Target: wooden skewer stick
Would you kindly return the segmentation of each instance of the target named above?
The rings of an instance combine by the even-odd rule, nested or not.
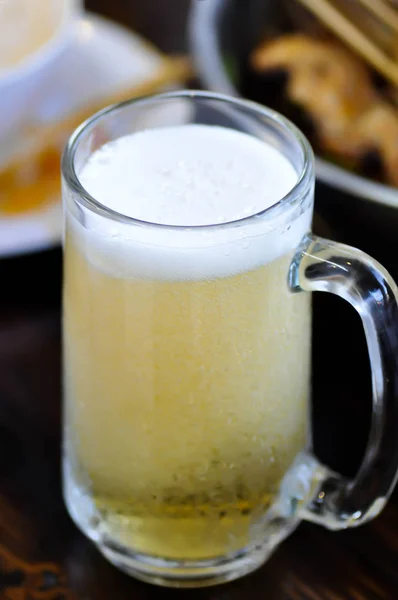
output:
[[[395,85],[398,86],[398,64],[391,59],[359,29],[334,6],[327,0],[300,0],[298,1],[314,14],[330,29],[348,45],[349,45],[382,74]]]
[[[381,22],[395,31],[395,33],[398,33],[398,13],[392,6],[388,4],[383,0],[356,0],[364,6],[377,17],[378,17]]]

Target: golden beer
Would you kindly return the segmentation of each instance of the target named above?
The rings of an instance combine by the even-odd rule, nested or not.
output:
[[[307,404],[309,393],[310,333],[310,295],[292,295],[287,288],[287,274],[292,257],[290,253],[254,270],[229,277],[196,281],[159,281],[112,276],[93,266],[78,247],[71,227],[65,243],[65,337],[67,442],[75,485],[85,487],[105,527],[115,539],[141,553],[177,559],[203,559],[236,551],[250,543],[253,526],[266,514],[275,497],[283,477],[306,442]]]

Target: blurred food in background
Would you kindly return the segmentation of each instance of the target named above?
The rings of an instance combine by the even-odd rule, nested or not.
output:
[[[398,116],[396,87],[352,49],[352,38],[345,45],[340,31],[339,40],[329,30],[334,28],[338,32],[338,24],[327,28],[311,14],[304,11],[298,4],[291,1],[287,7],[288,23],[286,32],[264,32],[263,40],[250,54],[247,63],[248,72],[247,77],[251,97],[272,106],[295,120],[305,132],[319,155],[357,173],[398,187]],[[356,0],[345,0],[343,18],[347,17],[349,23],[365,36],[373,29],[372,38],[366,38],[374,48],[385,51],[398,48],[398,35],[396,27],[391,26],[391,30],[373,14],[374,5],[371,12],[363,10]],[[341,3],[322,0],[323,4],[332,9],[340,8]],[[398,24],[398,13],[393,13]],[[320,10],[317,3],[316,14]],[[398,52],[393,61],[397,61]]]
[[[264,86],[278,77],[285,79],[280,91],[280,100],[287,115],[297,107],[304,111],[305,122],[303,126],[317,151],[347,167],[398,186],[398,111],[385,92],[375,80],[371,71],[366,64],[351,51],[335,40],[317,39],[300,33],[281,36],[274,40],[267,40],[252,53],[251,64],[254,71],[262,77]]]

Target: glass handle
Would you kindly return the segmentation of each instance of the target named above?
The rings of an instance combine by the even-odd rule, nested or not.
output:
[[[355,478],[348,480],[319,464],[315,471],[313,482],[315,492],[309,504],[301,509],[300,517],[321,524],[331,529],[340,529],[360,525],[376,516],[383,508],[397,480],[398,458],[398,288],[384,268],[370,257],[359,250],[310,235],[306,237],[297,252],[290,269],[289,282],[293,292],[328,292],[339,296],[346,300],[354,307],[361,317],[367,341],[372,373],[373,407],[370,437],[363,462]]]

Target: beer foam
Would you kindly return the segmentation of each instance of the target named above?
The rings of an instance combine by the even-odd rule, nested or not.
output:
[[[184,125],[141,131],[105,144],[90,157],[79,174],[80,181],[89,194],[106,207],[121,214],[153,225],[128,224],[85,212],[85,230],[77,226],[76,233],[83,242],[85,256],[100,269],[124,277],[134,276],[177,280],[221,277],[256,268],[294,249],[310,226],[311,208],[290,220],[286,218],[286,212],[270,219],[266,213],[247,221],[239,222],[274,205],[292,190],[299,178],[292,164],[275,148],[263,141],[241,132],[217,126]],[[233,222],[230,226],[221,225]]]
[[[169,127],[142,131],[106,144],[91,156],[80,175],[81,181],[86,190],[102,204],[124,215],[145,221],[166,225],[194,226],[230,222],[258,213],[276,203],[292,189],[297,181],[297,174],[289,161],[276,149],[258,139],[231,129],[201,125],[187,125],[180,127]]]

